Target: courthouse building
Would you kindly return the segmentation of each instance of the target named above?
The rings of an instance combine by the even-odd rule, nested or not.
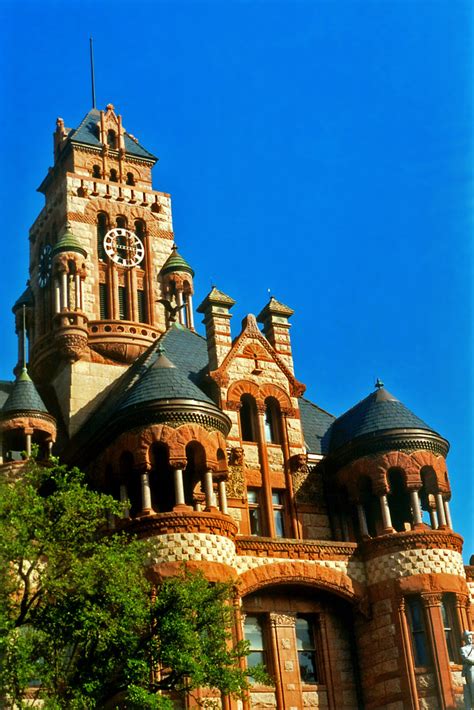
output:
[[[152,169],[157,159],[126,130],[121,118],[110,103],[103,112],[93,108],[73,130],[58,118],[54,135],[54,164],[39,187],[46,203],[30,230],[30,272],[27,288],[13,306],[19,349],[14,382],[0,382],[0,475],[22,467],[21,452],[38,445],[40,457],[52,452],[85,470],[94,486],[128,502],[126,518],[116,523],[154,541],[153,565],[158,577],[175,572],[186,560],[212,580],[235,580],[240,600],[236,637],[250,640],[249,665],[263,660],[275,685],[253,687],[243,708],[300,710],[310,708],[386,710],[456,708],[462,701],[461,632],[474,624],[468,594],[474,570],[462,564],[462,539],[455,531],[449,509],[451,493],[446,461],[450,443],[429,426],[430,412],[413,413],[380,383],[342,416],[333,416],[306,398],[292,354],[290,331],[291,308],[272,297],[231,328],[231,311],[235,301],[215,284],[201,304],[193,302],[195,272],[185,258],[186,246],[175,248],[170,194],[152,187]],[[223,699],[226,709],[241,707],[235,700]],[[205,337],[196,331],[197,318],[204,322]]]

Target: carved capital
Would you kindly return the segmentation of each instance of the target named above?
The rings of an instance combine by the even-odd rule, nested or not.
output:
[[[242,404],[240,401],[237,401],[227,400],[226,404],[226,408],[230,411],[235,411],[237,412],[241,410]]]
[[[170,464],[174,469],[178,469],[183,470],[185,469],[187,465],[187,461],[186,459],[182,459],[170,457]]]
[[[272,612],[269,615],[272,626],[277,627],[294,627],[296,622],[296,613],[285,613],[287,614]]]
[[[294,454],[289,460],[290,468],[293,473],[307,472],[308,468],[307,463],[307,458],[306,454]]]
[[[433,607],[440,606],[442,602],[443,597],[442,593],[430,592],[424,592],[420,594],[422,602],[425,607]]]

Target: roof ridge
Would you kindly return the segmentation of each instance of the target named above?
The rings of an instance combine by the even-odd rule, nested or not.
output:
[[[301,395],[298,399],[302,400],[309,404],[313,407],[333,418],[338,419],[336,415],[332,414],[307,398]]]

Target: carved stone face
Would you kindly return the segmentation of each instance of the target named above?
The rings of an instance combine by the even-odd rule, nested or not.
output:
[[[231,451],[230,459],[230,463],[231,465],[242,466],[243,464],[244,455],[244,451],[242,447],[234,447]]]

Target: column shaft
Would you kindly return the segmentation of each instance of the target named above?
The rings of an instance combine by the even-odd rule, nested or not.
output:
[[[68,275],[65,271],[61,273],[61,309],[67,310],[68,304]]]
[[[418,492],[415,490],[410,490],[410,502],[412,510],[413,517],[413,521],[414,525],[418,525],[422,523],[422,517]]]
[[[26,453],[29,458],[31,456],[32,446],[32,434],[30,433],[26,433]]]
[[[445,513],[444,502],[443,497],[441,493],[437,493],[435,496],[439,527],[446,526],[446,518]]]
[[[174,480],[175,502],[175,506],[181,505],[185,505],[185,498],[183,480],[183,470],[180,468],[174,468]]]
[[[391,518],[390,511],[386,494],[382,494],[380,497],[380,502],[382,519],[384,530],[393,530]]]
[[[190,293],[189,292],[187,302],[188,318],[188,322],[187,324],[190,329],[194,330],[194,322],[193,307],[192,294]]]
[[[432,507],[430,505],[429,510],[430,521],[432,529],[437,529],[438,527],[438,520],[436,510]]]
[[[360,530],[363,537],[368,537],[369,535],[365,511],[361,503],[357,503],[357,512]]]
[[[204,472],[204,486],[205,492],[206,510],[210,510],[213,506],[213,486],[212,471],[208,470]]]
[[[141,479],[142,501],[142,513],[150,512],[152,509],[151,497],[151,493],[149,479],[149,475],[147,471],[141,474]]]
[[[219,488],[219,501],[220,511],[224,514],[228,514],[227,498],[226,489],[226,484],[224,480],[219,480],[218,486]]]
[[[128,497],[127,488],[125,484],[120,484],[120,500],[123,504],[124,503],[128,502]],[[130,512],[128,506],[128,505],[124,508],[124,515],[125,519],[130,517]]]
[[[447,500],[444,501],[445,512],[446,522],[449,528],[453,529],[451,516],[450,512],[450,508],[449,504]]]

